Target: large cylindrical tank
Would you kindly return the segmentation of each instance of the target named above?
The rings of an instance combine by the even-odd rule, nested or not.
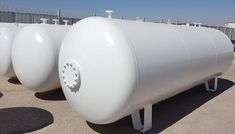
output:
[[[60,87],[58,75],[58,65],[57,61],[60,48],[62,41],[70,26],[59,25],[39,24],[32,24],[21,29],[17,34],[14,41],[12,49],[12,57],[13,67],[15,71],[16,75],[21,83],[29,89],[37,92],[41,92],[55,89]]]
[[[233,48],[231,43],[227,36],[218,30],[200,27],[185,27],[173,25],[142,22],[95,17],[91,17],[80,21],[73,26],[66,36],[61,47],[59,58],[59,67],[60,81],[65,95],[68,101],[80,114],[84,118],[90,122],[98,124],[104,124],[113,122],[143,108],[146,104],[153,104],[175,95],[216,76],[219,76],[229,68],[233,59]]]
[[[11,50],[14,38],[17,32],[24,24],[8,23],[0,23],[0,74],[1,76],[10,77],[14,77],[15,75],[12,65],[11,54]]]

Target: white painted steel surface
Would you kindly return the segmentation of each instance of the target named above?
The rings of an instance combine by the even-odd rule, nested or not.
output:
[[[70,26],[59,25],[39,24],[32,24],[32,25],[22,28],[18,33],[15,38],[12,49],[12,59],[13,65],[16,75],[21,83],[25,86],[32,90],[36,92],[41,92],[55,89],[60,87],[58,75],[58,65],[57,61],[60,48],[62,41]]]
[[[12,66],[11,53],[12,44],[15,36],[17,32],[24,24],[10,23],[0,23],[0,75],[3,76],[8,77],[10,78],[15,76],[15,74]]]
[[[233,49],[232,44],[227,36],[218,30],[200,27],[185,27],[173,25],[151,23],[103,18],[99,17],[90,17],[80,21],[73,26],[64,39],[59,56],[59,67],[60,81],[65,95],[68,101],[76,110],[81,116],[90,122],[98,124],[104,124],[114,122],[147,106],[158,102],[168,98],[206,81],[225,72],[231,65],[233,58]]]

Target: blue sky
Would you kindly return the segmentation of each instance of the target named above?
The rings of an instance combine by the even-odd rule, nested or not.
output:
[[[123,16],[128,19],[135,19],[136,16],[145,17],[147,21],[158,21],[163,18],[165,21],[169,18],[173,21],[192,22],[196,21],[199,22],[215,24],[222,24],[226,21],[235,21],[235,0],[0,0],[0,8],[26,8],[34,10],[44,10],[51,11],[61,9],[65,15],[77,16],[82,17],[90,16],[94,13],[100,16],[105,16],[104,10],[111,9],[115,11],[114,17],[119,18]]]

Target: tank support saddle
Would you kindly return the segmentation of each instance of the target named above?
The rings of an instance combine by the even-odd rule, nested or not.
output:
[[[213,78],[214,82],[214,87],[212,88],[209,87],[209,82],[208,81],[210,80],[206,81],[205,82],[206,91],[214,92],[217,91],[218,85],[218,76],[215,76],[214,80]]]
[[[133,125],[134,129],[140,131],[144,133],[148,131],[152,128],[152,104],[147,104],[149,105],[145,105],[144,108],[144,120],[142,124],[141,120],[140,113],[139,111],[135,112],[132,114],[131,115]]]

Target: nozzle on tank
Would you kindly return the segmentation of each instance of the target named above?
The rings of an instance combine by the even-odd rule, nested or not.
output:
[[[48,20],[49,19],[43,18],[39,19],[42,21],[42,24],[47,24]]]
[[[54,20],[54,24],[57,25],[58,25],[58,19],[52,19],[53,22]]]
[[[64,24],[67,25],[68,25],[69,20],[63,20]]]
[[[105,11],[108,15],[108,18],[112,18],[112,14],[115,12],[112,10],[107,10]]]
[[[171,19],[168,19],[167,22],[167,24],[171,24]]]

